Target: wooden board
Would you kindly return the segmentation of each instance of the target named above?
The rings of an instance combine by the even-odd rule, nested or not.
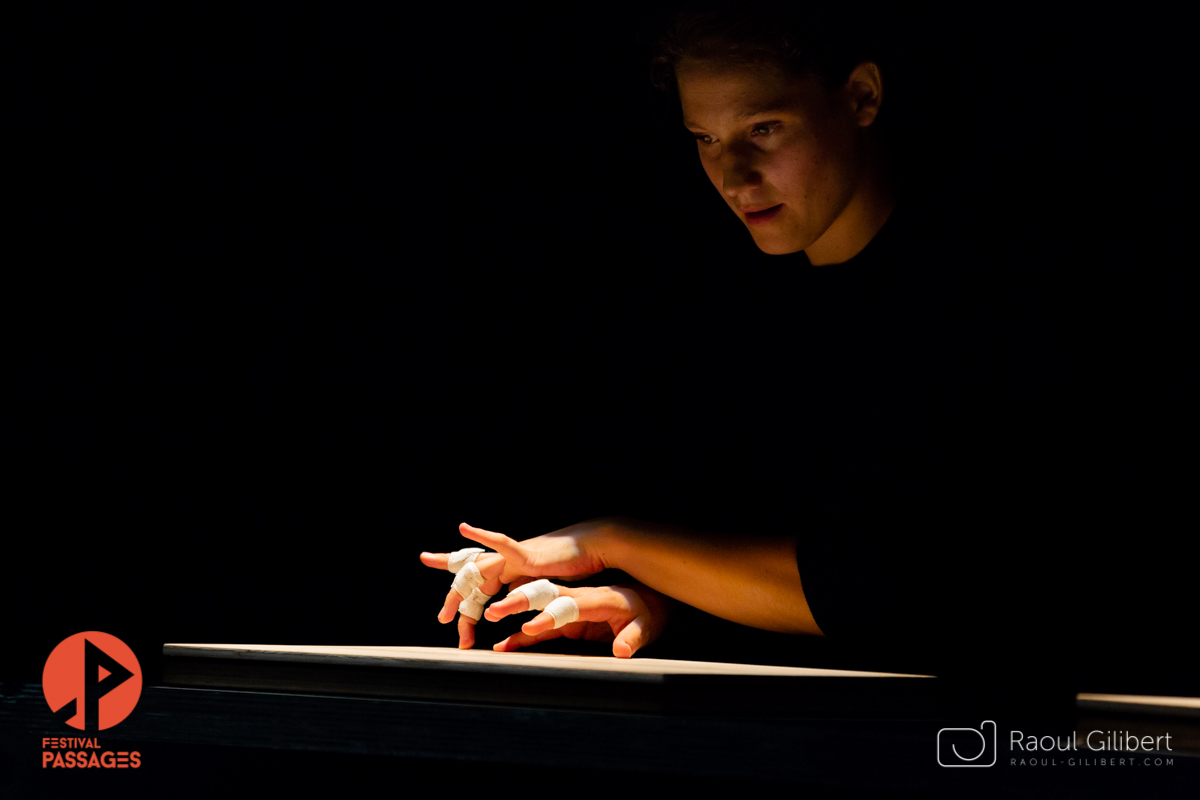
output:
[[[1153,716],[1171,716],[1200,718],[1200,698],[1138,695],[1079,693],[1077,697],[1077,705],[1081,710]]]
[[[480,649],[464,650],[444,647],[271,645],[229,644],[164,644],[164,655],[278,661],[372,665],[406,668],[431,668],[482,673],[511,672],[568,678],[583,677],[640,682],[661,682],[669,675],[705,675],[855,678],[931,678],[907,674],[642,658],[620,659],[613,657],[520,652],[498,652]]]
[[[930,676],[890,673],[641,658],[619,659],[613,657],[417,647],[207,644],[164,644],[164,681],[175,686],[280,691],[527,706],[662,713],[865,717],[934,715],[935,680]]]

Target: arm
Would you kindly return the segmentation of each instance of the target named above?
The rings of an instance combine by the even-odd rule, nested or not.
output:
[[[796,564],[796,537],[761,537],[731,540],[716,534],[619,517],[606,517],[583,522],[545,535],[518,542],[502,534],[463,524],[459,528],[463,536],[498,552],[504,559],[494,559],[483,573],[490,579],[497,572],[497,585],[510,583],[520,577],[582,578],[607,568],[620,569],[652,589],[711,614],[742,624],[778,632],[823,635],[809,609]],[[445,555],[424,553],[421,558],[429,567],[444,568]],[[445,622],[452,618],[456,594],[447,600]]]
[[[732,540],[719,535],[672,526],[616,517],[606,519],[599,528],[595,546],[605,566],[625,571],[644,584],[672,598],[719,617],[745,625],[778,632],[822,635],[808,606],[797,567],[795,535],[784,537],[748,537]]]

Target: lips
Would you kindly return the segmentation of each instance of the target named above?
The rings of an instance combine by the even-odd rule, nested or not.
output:
[[[777,205],[756,210],[744,210],[743,213],[748,224],[754,225],[768,222],[776,216],[782,208],[782,204]]]

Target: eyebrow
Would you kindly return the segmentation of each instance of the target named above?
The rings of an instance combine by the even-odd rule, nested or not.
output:
[[[738,114],[736,119],[741,120],[745,120],[756,117],[781,114],[787,110],[782,107],[773,107],[764,109]],[[691,128],[701,128],[702,126],[688,120],[684,120],[684,126]]]

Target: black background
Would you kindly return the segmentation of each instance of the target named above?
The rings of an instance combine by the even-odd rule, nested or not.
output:
[[[600,514],[618,513],[738,531],[803,523],[746,507],[739,489],[770,472],[733,466],[751,458],[743,442],[770,440],[773,419],[756,401],[753,365],[772,362],[756,332],[788,306],[771,291],[799,258],[762,255],[707,182],[674,108],[649,86],[645,44],[662,15],[637,4],[433,12],[273,4],[234,11],[169,7],[58,9],[21,22],[13,125],[22,144],[9,155],[17,177],[9,373],[12,510],[4,537],[6,603],[20,646],[5,649],[4,670],[35,680],[53,645],[79,630],[103,630],[130,642],[153,678],[163,641],[454,645],[457,635],[434,620],[449,579],[418,564],[419,551],[457,549],[460,520],[525,539]],[[1005,9],[963,16],[862,12],[893,33],[887,95],[909,196],[931,197],[948,216],[940,234],[963,242],[963,268],[995,288],[1056,430],[1071,433],[1035,463],[1061,475],[1074,528],[1062,532],[1035,518],[1012,542],[1035,552],[1049,536],[1068,536],[1096,558],[1095,598],[1062,598],[1062,614],[1121,605],[1123,622],[1166,619],[1163,636],[1177,632],[1187,526],[1179,517],[1190,450],[1183,423],[1183,315],[1192,145],[1185,135],[1190,109],[1175,22],[1144,12],[1073,18]],[[668,632],[657,655],[785,661],[805,658],[798,644],[699,617]],[[519,623],[480,627],[484,647]]]

